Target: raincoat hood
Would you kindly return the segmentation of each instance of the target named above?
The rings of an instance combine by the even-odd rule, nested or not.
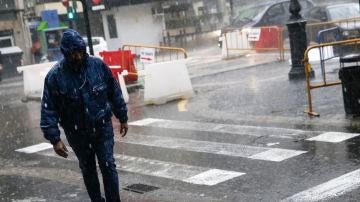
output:
[[[69,29],[64,32],[61,40],[61,44],[60,48],[65,58],[69,56],[72,51],[78,50],[82,50],[86,52],[86,46],[85,42],[81,36],[77,31],[70,29]]]

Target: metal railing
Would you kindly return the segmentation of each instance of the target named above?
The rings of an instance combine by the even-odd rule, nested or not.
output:
[[[282,61],[284,60],[285,51],[289,51],[288,44],[284,44],[285,39],[289,36],[283,34],[287,32],[287,27],[269,26],[263,26],[265,27],[244,28],[240,30],[230,30],[222,34],[223,55],[228,59],[238,55],[242,51],[254,51],[258,52],[267,51],[279,51],[279,60]],[[312,42],[319,43],[340,41],[358,38],[360,37],[360,17],[354,17],[356,18],[351,18],[334,21],[313,23],[309,22],[306,26],[307,36],[307,40],[310,44]],[[330,38],[321,39],[319,34],[322,30],[333,29],[335,28],[339,29],[337,35]],[[256,37],[257,34],[260,37]]]
[[[284,29],[278,26],[267,26],[265,27],[245,28],[241,30],[233,30],[223,33],[223,38],[222,45],[226,52],[226,58],[230,58],[231,54],[230,52],[251,51],[261,52],[266,51],[279,51],[279,60],[282,61],[284,60],[284,42],[283,31]]]
[[[181,59],[185,59],[188,57],[187,54],[186,50],[182,48],[173,47],[161,46],[143,45],[137,44],[124,44],[122,47],[122,51],[130,50],[132,54],[136,55],[135,56],[134,60],[135,64],[135,66],[138,72],[144,69],[144,64],[147,63],[154,63],[163,62]],[[149,57],[145,58],[141,58],[142,52],[146,51],[149,52],[151,53]],[[124,60],[125,55],[123,53],[122,58],[123,56],[122,61],[124,65],[125,59]],[[130,71],[129,74],[131,73]]]
[[[350,18],[333,21],[326,22],[312,23],[308,23],[306,27],[308,41],[312,41],[314,42],[321,43],[321,41],[318,34],[321,30],[324,30],[337,27],[339,30],[339,34],[338,32],[337,38],[329,38],[325,41],[330,42],[353,39],[355,38],[359,38],[360,34],[360,17],[356,17],[354,18]]]
[[[312,116],[319,116],[319,114],[313,111],[312,97],[311,90],[321,88],[333,86],[341,84],[341,80],[332,78],[332,81],[328,78],[326,69],[328,65],[327,65],[329,61],[333,61],[339,59],[336,63],[340,68],[340,58],[344,56],[348,53],[354,53],[359,51],[360,43],[360,38],[354,39],[342,41],[327,43],[311,46],[305,51],[304,57],[304,61],[306,77],[306,88],[308,104],[308,109],[305,110],[305,112]],[[316,54],[315,62],[319,62],[321,71],[321,80],[315,83],[311,82],[311,77],[312,67],[310,59],[311,52]]]

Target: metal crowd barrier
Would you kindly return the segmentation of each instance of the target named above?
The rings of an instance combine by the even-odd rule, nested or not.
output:
[[[223,34],[223,39],[222,43],[223,49],[223,57],[227,59],[232,58],[234,54],[235,56],[242,51],[254,51],[258,52],[267,51],[279,51],[279,57],[280,61],[284,61],[284,53],[289,49],[284,47],[284,41],[288,36],[284,34],[284,30],[287,30],[286,26],[282,27],[274,26],[263,26],[265,27],[244,28],[240,30],[230,30],[224,33]],[[328,22],[312,23],[309,22],[306,26],[307,36],[308,43],[314,42],[318,44],[326,42],[331,42],[347,40],[358,38],[360,37],[360,16],[355,18],[351,18]],[[334,35],[321,39],[319,35],[320,31],[334,29],[333,32],[337,32],[336,36]]]
[[[222,40],[223,51],[226,58],[231,58],[231,52],[250,51],[262,52],[267,51],[279,51],[279,60],[282,61],[284,60],[284,43],[283,31],[284,29],[278,26],[268,26],[264,27],[246,28],[239,30],[233,30],[223,33],[223,42]]]
[[[129,49],[134,56],[136,56],[134,58],[135,66],[137,70],[137,72],[144,70],[144,67],[146,63],[155,63],[175,60],[182,59],[186,59],[187,57],[187,53],[185,49],[181,48],[174,47],[160,46],[143,45],[135,44],[124,44],[122,47],[122,51],[129,51]],[[124,60],[125,55],[123,53],[122,58],[123,65],[124,67],[125,58]],[[134,74],[134,72],[129,72],[129,74]]]
[[[329,61],[336,61],[339,68],[341,63],[339,61],[341,57],[347,54],[355,53],[359,51],[360,43],[360,38],[354,39],[327,43],[323,43],[318,45],[310,46],[305,52],[304,57],[304,61],[306,77],[306,88],[308,99],[308,108],[304,111],[311,116],[319,116],[319,114],[313,111],[312,97],[311,90],[321,88],[337,85],[341,84],[341,80],[337,79],[328,80],[326,69]],[[321,81],[315,83],[311,82],[312,62],[317,62],[320,64],[321,72]],[[334,31],[328,28],[328,30],[324,30],[323,35],[325,35],[326,31]],[[320,32],[320,38],[322,37]],[[313,57],[312,59],[309,57]],[[335,60],[339,59],[338,61]]]
[[[336,37],[337,38],[327,38],[326,41],[329,42],[354,39],[355,38],[359,38],[360,34],[359,30],[360,26],[360,17],[355,17],[357,18],[350,18],[333,21],[317,23],[309,23],[306,25],[307,37],[308,41],[312,41],[317,43],[321,43],[318,32],[319,33],[323,30],[332,29],[330,28],[337,29],[338,33]]]

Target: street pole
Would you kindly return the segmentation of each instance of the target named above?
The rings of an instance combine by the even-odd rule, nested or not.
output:
[[[94,55],[92,40],[90,25],[89,20],[88,11],[88,7],[86,3],[86,0],[80,0],[82,4],[83,8],[83,12],[84,16],[85,26],[87,34],[88,43],[90,55]]]
[[[72,6],[77,16],[77,1],[75,0],[72,1]],[[77,29],[76,22],[77,21],[72,21],[71,25],[73,30],[74,28],[76,30]],[[74,19],[76,20],[76,18]]]
[[[303,19],[300,13],[301,9],[301,5],[299,4],[298,0],[291,0],[289,8],[289,11],[291,14],[290,18],[287,24],[289,35],[290,44],[291,52],[291,69],[288,75],[290,80],[297,79],[305,79],[305,69],[303,61],[304,55],[307,48],[306,25],[306,20]],[[311,75],[314,75],[313,70]]]
[[[74,29],[75,29],[74,26],[74,21],[73,20],[69,20],[69,28]]]
[[[233,0],[229,0],[230,8],[230,18],[232,21],[234,16],[232,15],[234,14],[233,11]],[[360,0],[359,0],[359,1],[360,1]]]

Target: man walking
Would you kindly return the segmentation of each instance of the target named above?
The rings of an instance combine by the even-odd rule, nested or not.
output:
[[[118,176],[113,155],[114,137],[112,122],[111,123],[112,111],[120,123],[120,135],[125,136],[128,129],[127,118],[127,107],[122,95],[118,82],[113,78],[110,70],[100,59],[93,57],[87,55],[85,43],[79,33],[71,29],[64,31],[61,41],[61,51],[65,58],[60,61],[50,70],[45,79],[41,110],[41,119],[40,126],[44,134],[44,137],[50,141],[56,153],[66,159],[68,150],[63,142],[60,138],[60,132],[58,124],[63,128],[67,139],[78,159],[84,182],[91,200],[95,202],[104,200],[101,195],[100,189],[100,185],[96,168],[96,155],[103,179],[106,201],[111,202],[116,202],[120,201]]]

